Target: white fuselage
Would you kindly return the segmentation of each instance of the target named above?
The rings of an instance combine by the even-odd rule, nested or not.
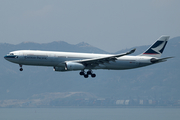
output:
[[[131,69],[145,66],[161,62],[163,62],[172,57],[160,58],[166,45],[169,38],[169,36],[162,35],[159,39],[157,39],[155,43],[150,46],[146,51],[139,55],[135,56],[128,56],[133,53],[134,53],[136,49],[132,49],[132,50],[125,53],[113,55],[114,54],[99,54],[85,53],[65,52],[48,51],[28,50],[20,50],[11,52],[7,55],[3,57],[10,62],[16,63],[20,65],[20,71],[23,71],[22,65],[46,66],[50,66],[54,68],[54,71],[66,71],[81,70],[79,74],[85,78],[89,78],[88,77],[90,74],[92,78],[96,77],[96,73],[95,75],[92,70],[95,69],[101,69],[118,70]],[[89,69],[86,73],[85,69]]]
[[[70,71],[66,69],[63,69],[65,67],[65,66],[64,62],[77,60],[80,61],[86,59],[99,58],[111,56],[113,54],[100,54],[86,53],[82,53],[64,52],[46,51],[28,50],[18,50],[20,51],[16,51],[10,52],[11,53],[6,56],[5,55],[5,59],[11,62],[16,63],[20,65],[25,65],[44,66],[49,66],[62,68],[62,69],[58,71]],[[153,64],[151,61],[152,57],[144,56],[123,56],[116,59],[118,60],[115,61],[111,61],[106,63],[100,64],[97,66],[92,69],[111,69],[116,70],[131,69],[145,66]],[[89,68],[84,68],[87,69]]]

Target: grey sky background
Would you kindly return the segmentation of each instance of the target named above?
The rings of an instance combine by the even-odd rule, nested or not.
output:
[[[27,41],[41,43],[46,43],[54,41],[63,41],[67,42],[71,44],[77,44],[81,42],[86,42],[94,46],[109,52],[115,52],[119,50],[137,46],[142,45],[148,45],[153,43],[156,39],[162,35],[170,35],[171,38],[176,37],[180,35],[180,0],[0,0],[0,43],[7,43],[16,44]]]

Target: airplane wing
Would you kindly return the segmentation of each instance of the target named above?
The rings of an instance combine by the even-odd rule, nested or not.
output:
[[[83,64],[85,67],[89,67],[87,66],[92,67],[94,67],[100,65],[98,64],[110,63],[108,62],[117,60],[118,57],[120,57],[134,53],[136,49],[134,49],[130,51],[125,53],[114,55],[110,55],[112,56],[98,58],[88,59],[81,60],[69,61],[67,62],[75,62]]]

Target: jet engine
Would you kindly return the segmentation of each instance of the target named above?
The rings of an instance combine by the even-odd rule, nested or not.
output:
[[[83,64],[74,62],[66,62],[66,65],[65,63],[67,70],[83,70],[85,67]]]
[[[66,67],[54,67],[54,71],[66,71],[65,68]]]

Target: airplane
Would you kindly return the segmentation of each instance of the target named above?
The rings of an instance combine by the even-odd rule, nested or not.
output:
[[[161,56],[163,52],[168,40],[169,40],[170,36],[163,35],[152,44],[146,51],[139,55],[135,56],[128,55],[134,53],[136,49],[132,49],[132,50],[125,53],[119,54],[101,54],[85,53],[65,52],[51,51],[29,50],[23,50],[13,51],[6,55],[4,58],[9,61],[20,65],[20,71],[23,71],[22,65],[44,66],[49,66],[53,67],[53,70],[62,72],[69,71],[75,71],[79,70],[80,72],[79,74],[85,78],[88,78],[90,74],[92,78],[96,77],[96,74],[91,70],[98,69],[119,70],[132,69],[146,66],[155,64],[160,62],[164,62],[168,59],[173,57],[169,57],[161,58]],[[86,73],[85,70],[89,70]]]

